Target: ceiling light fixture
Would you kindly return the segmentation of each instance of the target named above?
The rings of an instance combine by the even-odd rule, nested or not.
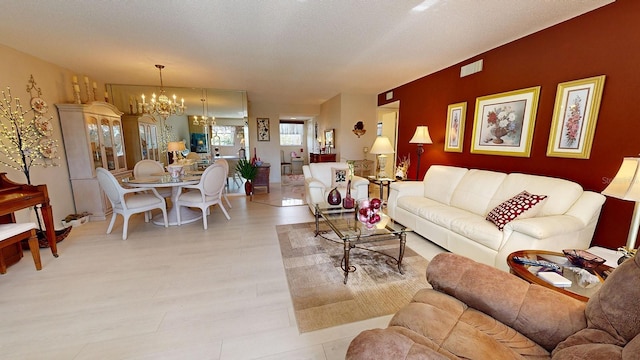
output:
[[[424,0],[424,1],[412,8],[411,10],[415,12],[421,12],[425,11],[437,3],[440,0]]]
[[[216,126],[215,115],[210,118],[208,116],[208,103],[206,99],[206,94],[204,88],[203,90],[203,96],[201,99],[203,110],[203,116],[202,116],[199,121],[197,116],[194,116],[193,125],[196,126]],[[205,104],[206,106],[206,111],[205,108]]]
[[[142,108],[143,112],[153,115],[157,114],[166,120],[171,115],[183,115],[186,108],[184,104],[184,97],[179,105],[177,102],[175,93],[172,102],[165,94],[162,77],[162,70],[165,65],[154,65],[159,70],[160,76],[160,94],[157,98],[155,93],[152,94],[151,102],[147,103],[144,93],[142,96]]]

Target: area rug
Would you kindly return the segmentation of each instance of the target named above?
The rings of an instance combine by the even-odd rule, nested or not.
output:
[[[356,266],[356,271],[349,274],[348,283],[344,284],[344,274],[341,268],[343,253],[343,244],[327,226],[321,223],[321,231],[324,236],[337,242],[314,236],[315,223],[280,225],[276,226],[285,270],[298,328],[301,333],[395,313],[409,302],[417,291],[429,286],[426,281],[425,274],[428,261],[406,246],[403,262],[404,275],[400,274],[396,266],[386,263],[390,258],[381,254],[356,248],[352,249],[350,255],[350,264]],[[398,239],[358,245],[397,257],[399,246]]]

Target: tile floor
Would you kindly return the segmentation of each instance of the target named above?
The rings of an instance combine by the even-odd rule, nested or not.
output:
[[[89,223],[73,229],[69,237],[58,245],[60,257],[54,259],[48,249],[42,249],[43,271],[36,272],[29,254],[0,277],[0,358],[7,360],[44,359],[78,360],[83,359],[313,359],[318,360],[343,359],[350,340],[364,329],[386,326],[390,316],[383,317],[302,334],[297,331],[275,229],[276,224],[307,222],[314,220],[307,206],[280,207],[250,201],[246,196],[229,196],[233,207],[228,210],[232,219],[228,222],[219,210],[213,207],[207,231],[203,230],[201,222],[166,229],[143,221],[143,216],[132,217],[128,241],[121,240],[122,222],[120,217],[112,234],[106,235],[107,221]],[[415,235],[409,235],[408,245],[429,259],[443,250]],[[274,184],[271,196],[279,197],[279,184]]]

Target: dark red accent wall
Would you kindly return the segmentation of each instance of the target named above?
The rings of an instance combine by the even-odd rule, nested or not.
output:
[[[385,101],[386,92],[378,95],[378,105],[400,100],[398,147],[398,156],[411,155],[410,178],[416,174],[416,145],[408,143],[417,125],[428,125],[434,144],[425,146],[420,166],[420,179],[431,164],[447,164],[472,168],[553,176],[579,182],[586,190],[601,191],[606,187],[607,179],[613,178],[624,156],[638,156],[640,151],[640,19],[640,0],[619,0],[614,3],[474,57],[445,69],[393,89],[394,98]],[[541,85],[541,89],[530,158],[471,154],[470,149],[476,97],[525,88]],[[558,83],[590,77],[606,74],[605,84],[590,159],[547,158],[546,153],[557,87]],[[634,203],[607,197],[592,245],[614,248],[625,245]],[[467,101],[467,109],[462,153],[443,152],[448,104]],[[461,66],[480,59],[484,61],[484,71],[463,78],[459,76]]]

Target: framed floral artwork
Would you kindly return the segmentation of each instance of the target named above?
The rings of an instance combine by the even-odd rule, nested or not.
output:
[[[480,97],[476,98],[476,102],[471,149],[471,153],[509,156],[530,157],[531,146],[540,90],[540,86]]]
[[[269,118],[257,118],[257,125],[258,141],[270,141],[270,133],[269,122]]]
[[[589,159],[604,85],[605,75],[594,77],[573,81],[558,84],[550,134],[546,156],[585,159]]]
[[[462,152],[462,145],[464,133],[464,129],[466,114],[467,102],[463,102],[461,103],[452,104],[448,106],[447,114],[447,118],[445,140],[446,138],[444,151],[453,152]]]

